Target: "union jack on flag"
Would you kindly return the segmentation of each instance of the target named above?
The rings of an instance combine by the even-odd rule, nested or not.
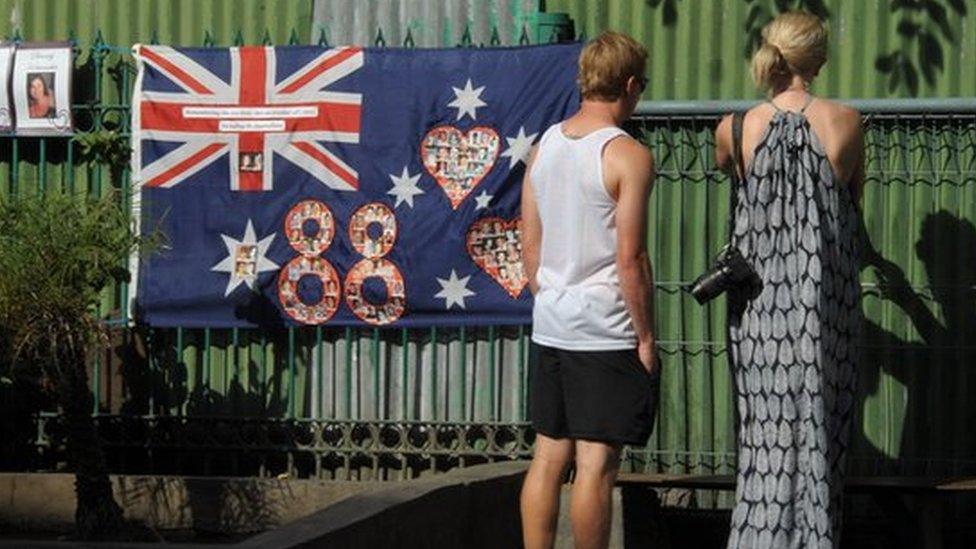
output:
[[[356,170],[322,143],[359,143],[362,97],[360,93],[329,91],[330,86],[363,67],[362,48],[348,47],[324,50],[317,56],[292,70],[280,68],[276,47],[229,47],[225,63],[202,63],[185,53],[172,47],[138,45],[135,49],[136,56],[143,65],[141,102],[133,114],[140,129],[139,139],[173,144],[164,153],[137,167],[137,180],[148,187],[171,187],[182,184],[209,165],[222,159],[228,163],[230,189],[237,191],[269,191],[273,189],[275,152],[327,186],[337,190],[356,190],[359,186],[359,176]],[[153,80],[153,86],[146,86],[145,80]]]

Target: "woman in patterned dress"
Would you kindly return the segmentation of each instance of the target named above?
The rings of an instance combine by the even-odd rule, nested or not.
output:
[[[858,205],[863,183],[863,141],[860,116],[855,110],[812,95],[807,90],[827,58],[827,28],[821,20],[807,13],[791,12],[778,16],[763,29],[763,42],[751,61],[755,83],[770,95],[768,100],[745,113],[740,166],[733,160],[731,115],[723,119],[716,131],[717,164],[740,175],[732,240],[762,279],[762,288],[754,295],[730,294],[730,349],[738,415],[738,469],[736,499],[728,545],[729,549],[790,548],[832,549],[839,546],[845,457],[854,408],[855,350],[860,318],[858,270]]]

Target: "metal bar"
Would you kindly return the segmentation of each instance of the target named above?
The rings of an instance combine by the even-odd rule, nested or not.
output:
[[[19,139],[15,137],[11,141],[11,168],[9,193],[12,197],[16,197],[18,195],[19,173]]]
[[[315,401],[315,406],[312,410],[312,417],[319,418],[322,416],[323,404],[323,392],[320,390],[324,383],[324,379],[323,334],[321,325],[317,325],[315,329],[316,369],[317,372],[316,381],[312,389],[312,394],[318,395]]]
[[[406,328],[401,328],[401,389],[400,393],[401,405],[401,419],[405,420],[408,419],[408,377],[409,371],[408,332]],[[421,355],[418,351],[418,362],[420,359]],[[417,371],[419,375],[420,368],[418,366]]]
[[[865,114],[962,114],[976,113],[976,98],[957,97],[951,98],[885,99],[861,99],[839,100],[837,101],[850,106]],[[665,101],[640,101],[634,115],[641,116],[679,116],[702,115],[719,115],[741,110],[746,110],[755,106],[761,102],[756,100],[721,100],[699,101],[669,100]]]
[[[43,138],[39,138],[38,179],[38,192],[40,196],[44,196],[46,194],[47,160],[47,139]]]
[[[430,350],[431,356],[430,367],[431,387],[430,391],[431,399],[431,404],[430,417],[433,421],[437,421],[437,403],[438,399],[437,380],[437,328],[433,326],[430,329]]]
[[[289,374],[289,400],[288,417],[291,419],[295,418],[296,414],[297,401],[296,386],[295,342],[295,328],[291,325],[288,329],[288,347],[287,362]]]

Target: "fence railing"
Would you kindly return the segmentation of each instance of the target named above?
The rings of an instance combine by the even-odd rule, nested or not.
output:
[[[454,329],[294,328],[277,331],[126,327],[127,288],[123,285],[107,293],[100,309],[113,329],[113,341],[96,355],[91,372],[98,421],[116,470],[367,478],[398,478],[486,461],[529,456],[533,436],[527,422],[528,325]],[[976,380],[969,366],[976,357],[976,228],[976,106],[972,100],[854,101],[865,116],[868,184],[864,200],[865,258],[863,277],[865,321],[853,454],[854,471],[920,473],[973,471],[976,442],[968,433],[976,417],[976,404],[970,404]],[[643,102],[628,129],[653,150],[659,175],[652,198],[648,240],[655,268],[663,366],[660,411],[647,448],[627,448],[627,467],[645,470],[731,472],[734,466],[733,394],[724,347],[724,304],[700,307],[679,288],[700,273],[726,238],[727,179],[714,165],[712,132],[719,114],[748,106],[751,102]],[[128,135],[128,105],[133,73],[127,49],[96,43],[88,52],[79,52],[79,93],[75,108],[80,132],[70,139],[5,136],[0,143],[0,189],[9,194],[58,191],[99,194],[116,187],[124,201],[129,199],[129,177],[79,153],[84,136],[106,131]],[[36,466],[53,468],[61,458],[59,417],[51,411],[40,416],[34,440],[43,458]]]

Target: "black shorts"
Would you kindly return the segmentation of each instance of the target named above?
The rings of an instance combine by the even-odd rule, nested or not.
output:
[[[615,351],[571,351],[552,348],[532,343],[529,388],[529,412],[534,431],[553,438],[567,438],[599,441],[616,445],[623,444],[642,446],[646,444],[652,430],[658,401],[660,374],[651,376],[642,365],[636,349]]]

